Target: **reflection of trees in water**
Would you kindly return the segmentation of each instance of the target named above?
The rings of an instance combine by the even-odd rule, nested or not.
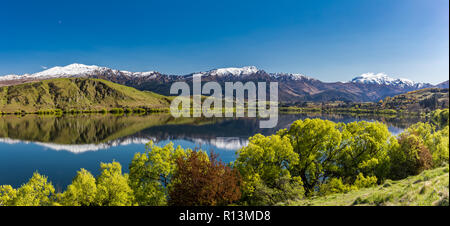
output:
[[[358,116],[341,114],[314,114],[289,114],[279,115],[278,124],[274,129],[260,129],[258,118],[237,118],[233,119],[223,118],[174,118],[169,114],[153,114],[141,116],[86,115],[55,117],[28,115],[23,117],[9,116],[0,117],[0,138],[8,138],[27,141],[62,144],[98,144],[128,138],[150,138],[158,140],[168,140],[177,139],[210,141],[214,139],[226,137],[234,137],[246,139],[250,136],[259,133],[266,135],[272,134],[283,128],[287,128],[294,120],[310,118],[318,118],[345,123],[362,120],[383,122],[389,126],[402,129],[421,120],[420,118],[408,118],[386,117],[371,115]]]
[[[135,136],[150,137],[148,136],[154,137],[158,140],[182,139],[191,140],[194,138],[203,139],[213,139],[219,137],[234,137],[247,138],[257,133],[268,135],[276,133],[280,129],[286,128],[296,120],[310,118],[319,118],[337,122],[342,122],[346,123],[363,120],[370,121],[378,121],[386,124],[391,128],[393,128],[395,133],[406,128],[412,124],[420,121],[420,118],[389,118],[377,116],[353,116],[342,114],[318,114],[314,115],[306,114],[287,114],[279,116],[278,123],[275,128],[267,129],[259,129],[259,120],[255,118],[248,118],[226,119],[219,120],[212,124],[198,125],[191,125],[187,124],[183,125],[164,125],[147,128],[134,135]]]

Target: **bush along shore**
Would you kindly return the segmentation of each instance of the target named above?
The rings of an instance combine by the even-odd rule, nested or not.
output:
[[[370,122],[362,121],[345,124],[319,119],[296,120],[288,129],[279,130],[276,134],[268,136],[257,134],[250,138],[248,145],[238,150],[236,160],[228,164],[221,162],[214,153],[208,154],[201,150],[184,149],[179,146],[175,148],[171,142],[162,148],[148,142],[145,153],[136,153],[129,166],[129,173],[123,174],[121,165],[116,162],[100,164],[101,172],[97,177],[82,168],[64,192],[57,192],[47,177],[36,172],[27,183],[18,188],[14,188],[9,185],[0,185],[0,205],[36,206],[55,205],[82,206],[105,206],[136,205],[153,206],[170,205],[181,206],[246,205],[448,205],[449,121],[449,110],[445,109],[427,114],[428,122],[421,122],[411,126],[398,136],[393,136],[388,130],[386,125],[379,122]]]
[[[51,115],[58,116],[66,114],[93,114],[91,113],[105,114],[109,113],[118,115],[129,114],[136,114],[159,113],[169,113],[169,108],[148,108],[144,107],[138,108],[130,108],[124,107],[126,108],[114,108],[106,109],[108,108],[100,109],[82,109],[84,110],[76,109],[64,109],[66,110],[58,109],[45,109],[32,112],[27,112],[22,110],[13,112],[4,112],[0,111],[0,115],[25,115],[29,114],[46,115]]]
[[[13,112],[0,111],[0,115],[24,115],[28,114],[49,115],[77,114],[83,114],[100,113],[104,114],[108,113],[117,114],[122,114],[137,113],[141,114],[150,113],[169,113],[171,108],[156,108],[140,107],[136,108],[122,107],[116,107],[114,108],[88,109],[44,109],[33,111],[18,110]],[[311,108],[289,107],[279,107],[279,113],[294,113],[292,114],[301,113],[316,113],[331,114],[335,113],[339,114],[360,115],[377,115],[389,117],[425,117],[427,114],[423,112],[419,112],[398,111],[389,109],[381,110],[350,109],[331,109]],[[221,113],[224,113],[228,111],[235,113],[237,108],[222,108]],[[190,115],[195,111],[202,111],[202,109],[197,109],[189,108]],[[246,108],[241,110],[245,113],[250,109]]]

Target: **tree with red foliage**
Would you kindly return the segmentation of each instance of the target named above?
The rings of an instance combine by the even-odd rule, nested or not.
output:
[[[174,175],[169,190],[169,197],[168,204],[178,206],[221,206],[230,204],[240,199],[241,195],[240,187],[241,179],[239,172],[217,159],[218,155],[212,152],[209,159],[205,152],[199,151],[192,151],[187,158],[178,158],[176,162],[177,169]]]

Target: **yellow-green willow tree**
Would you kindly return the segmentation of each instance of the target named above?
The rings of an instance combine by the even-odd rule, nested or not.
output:
[[[448,164],[449,160],[449,126],[447,125],[441,129],[437,131],[436,126],[430,123],[425,123],[419,122],[411,126],[402,133],[407,134],[413,134],[417,136],[420,140],[429,150],[432,156],[433,160],[433,166],[436,167],[441,166],[445,164]]]
[[[251,195],[261,180],[270,187],[274,187],[275,178],[282,178],[287,176],[301,183],[308,196],[318,190],[320,186],[333,178],[338,178],[345,184],[354,184],[359,177],[371,177],[371,182],[376,178],[383,180],[389,172],[389,164],[388,149],[396,145],[396,139],[389,132],[384,124],[376,122],[355,122],[347,124],[318,119],[296,120],[289,128],[278,131],[276,135],[268,137],[257,135],[249,139],[249,145],[238,151],[238,157],[235,165],[239,168],[244,180],[244,190]]]
[[[343,179],[345,183],[354,183],[360,173],[361,173],[365,176],[376,176],[381,183],[388,175],[390,167],[390,160],[387,152],[392,148],[395,148],[397,144],[397,139],[390,134],[386,125],[379,122],[374,122],[360,121],[346,124],[340,124],[342,136],[342,140],[335,157],[336,164],[335,169],[329,175],[334,177],[338,177]]]
[[[257,134],[250,138],[248,146],[242,148],[237,152],[238,157],[234,164],[238,169],[243,179],[243,183],[241,187],[243,194],[243,203],[251,205],[272,205],[285,200],[289,199],[302,197],[304,191],[302,185],[301,177],[291,177],[290,169],[299,162],[298,154],[294,152],[290,140],[286,137],[280,137],[279,135],[265,136]]]
[[[14,197],[10,201],[7,205],[22,206],[47,206],[55,204],[51,197],[55,194],[55,190],[51,182],[48,182],[47,177],[39,174],[40,173],[35,172],[30,180],[25,184],[20,187]]]
[[[5,206],[12,205],[12,199],[13,201],[17,194],[17,190],[15,189],[10,185],[1,185],[0,188],[0,206]]]
[[[96,180],[92,174],[88,171],[82,168],[77,174],[70,185],[68,185],[67,189],[62,195],[61,199],[60,204],[68,206],[90,206],[95,205],[95,201],[97,193],[97,189]]]
[[[150,141],[146,146],[146,153],[136,153],[129,167],[130,172],[129,177],[130,185],[134,192],[135,200],[139,205],[152,206],[156,206],[167,205],[168,187],[170,185],[172,176],[176,168],[176,158],[185,158],[187,154],[191,151],[190,149],[184,150],[179,146],[175,149],[172,142],[163,147],[156,146]]]
[[[291,173],[293,176],[301,177],[306,193],[308,194],[312,192],[330,173],[336,171],[337,167],[335,163],[335,158],[341,149],[342,134],[339,129],[339,125],[331,121],[318,119],[307,119],[305,120],[298,120],[292,123],[289,129],[280,130],[278,134],[288,139],[293,147],[293,151],[298,155],[298,162],[292,166]]]
[[[97,205],[102,206],[127,206],[132,205],[134,200],[133,191],[130,187],[128,183],[128,174],[122,174],[122,169],[121,165],[117,162],[113,162],[111,163],[101,163],[102,172],[96,180],[97,191],[95,201]]]

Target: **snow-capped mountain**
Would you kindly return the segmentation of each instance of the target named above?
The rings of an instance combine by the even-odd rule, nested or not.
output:
[[[206,75],[217,76],[242,76],[251,75],[256,73],[260,71],[262,71],[254,66],[244,66],[246,67],[237,68],[233,67],[227,68],[223,68],[215,69],[204,73],[202,73]]]
[[[449,86],[449,80],[445,81],[436,85],[437,88],[447,88],[448,90]]]
[[[94,76],[108,72],[112,73],[116,75],[123,75],[133,77],[141,77],[150,76],[158,73],[154,71],[140,72],[131,72],[127,71],[115,70],[105,67],[102,67],[94,65],[87,65],[75,63],[63,67],[59,66],[53,67],[49,69],[39,72],[31,74],[17,75],[10,75],[0,76],[0,81],[16,80],[20,79],[27,80],[35,80],[56,78],[73,77],[87,77]]]
[[[417,83],[407,79],[393,78],[383,73],[366,73],[356,77],[352,80],[348,82],[334,82],[330,83],[321,81],[298,73],[269,73],[254,66],[220,68],[202,72],[192,73],[185,75],[169,75],[160,73],[156,71],[138,72],[131,72],[123,70],[119,70],[93,65],[72,64],[62,67],[54,67],[34,74],[14,75],[0,76],[0,86],[11,85],[40,80],[65,77],[81,77],[102,79],[143,90],[151,91],[165,95],[170,95],[170,88],[172,83],[182,81],[192,85],[192,76],[198,74],[202,75],[202,82],[215,81],[221,84],[225,82],[278,82],[279,86],[279,101],[284,102],[315,101],[332,101],[336,100],[353,101],[377,101],[387,96],[392,96],[409,91],[436,86],[426,83]]]
[[[302,79],[311,80],[316,80],[316,79],[306,76],[302,74],[294,73],[270,73],[270,76],[276,79],[283,79],[300,80],[304,80]]]
[[[206,72],[194,73],[196,74],[200,74],[203,76],[232,77],[242,77],[249,76],[257,74],[264,74],[268,75],[272,78],[277,79],[284,79],[299,80],[306,79],[310,80],[314,78],[312,78],[298,73],[268,73],[254,66],[245,66],[238,68],[234,67],[226,68],[222,68],[211,70]]]
[[[381,85],[394,86],[402,88],[409,87],[421,88],[427,85],[428,84],[422,83],[417,83],[412,81],[408,79],[402,78],[397,79],[389,77],[389,76],[384,73],[366,73],[352,79],[351,83],[352,81],[353,83],[370,84],[374,84]]]

